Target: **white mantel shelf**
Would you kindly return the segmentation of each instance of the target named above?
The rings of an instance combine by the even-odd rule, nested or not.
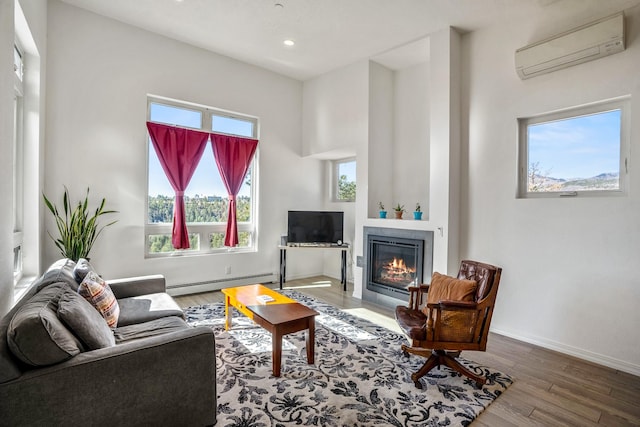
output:
[[[391,218],[367,218],[364,222],[363,226],[392,228],[397,229],[415,230],[436,231],[442,226],[433,223],[427,220],[415,220],[412,218],[399,219]]]

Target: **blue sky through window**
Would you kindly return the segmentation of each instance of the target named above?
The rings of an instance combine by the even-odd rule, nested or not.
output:
[[[185,192],[186,196],[193,197],[197,194],[201,196],[214,196],[227,197],[227,192],[217,169],[210,142],[208,143],[204,153]],[[151,103],[150,110],[150,121],[200,129],[202,128],[202,112],[163,104]],[[149,185],[148,192],[149,196],[163,195],[168,196],[173,196],[174,192],[161,166],[153,145],[149,141]],[[247,121],[221,116],[213,116],[212,120],[213,130],[219,132],[243,136],[252,137],[254,123]],[[250,187],[245,183],[241,188],[238,196],[250,196]]]
[[[603,173],[611,173],[618,174],[620,169],[621,109],[601,113],[542,123],[528,126],[528,144],[529,166],[537,162],[539,171],[542,176],[564,179],[581,178],[590,178]]]
[[[352,161],[346,162],[341,162],[338,166],[339,170],[338,174],[339,176],[346,175],[347,181],[354,182],[356,181],[356,160]]]

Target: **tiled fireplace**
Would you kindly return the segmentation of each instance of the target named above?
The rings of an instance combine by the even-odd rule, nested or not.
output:
[[[399,300],[408,301],[408,287],[416,284],[423,283],[425,275],[429,278],[432,273],[433,245],[433,231],[399,229],[376,227],[364,227],[364,240],[363,299],[384,305],[395,306]]]

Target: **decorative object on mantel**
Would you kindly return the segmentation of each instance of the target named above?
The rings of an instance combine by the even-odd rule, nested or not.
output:
[[[399,202],[396,207],[394,207],[395,214],[395,218],[398,219],[402,219],[403,213],[405,212],[404,205],[400,205]]]
[[[407,341],[404,335],[387,329],[293,290],[284,290],[283,294],[319,312],[316,318],[315,341],[317,358],[314,365],[307,365],[304,332],[286,335],[283,344],[281,377],[272,377],[270,334],[239,313],[234,311],[234,328],[226,332],[224,326],[224,302],[186,308],[185,315],[190,325],[206,325],[214,330],[216,338],[216,353],[218,425],[292,426],[297,424],[336,426],[396,426],[413,427],[431,425],[467,426],[512,384],[512,379],[499,371],[468,360],[463,361],[469,368],[487,378],[487,383],[480,389],[470,380],[445,366],[430,372],[418,380],[424,385],[422,391],[415,388],[410,376],[425,362],[417,357],[403,357],[400,346]]]
[[[47,230],[47,232],[58,248],[62,256],[77,262],[80,258],[84,258],[89,259],[89,254],[95,241],[105,227],[109,226],[118,221],[116,220],[102,226],[98,227],[98,219],[100,216],[118,212],[113,210],[105,210],[105,205],[106,199],[102,198],[100,205],[96,209],[94,214],[90,218],[88,208],[89,189],[88,187],[84,200],[80,201],[73,207],[70,200],[69,191],[65,185],[63,197],[63,203],[64,215],[60,214],[56,205],[52,204],[43,192],[44,202],[54,217],[60,236],[57,240]]]
[[[382,218],[386,218],[387,213],[384,206],[382,202],[380,202],[378,203],[379,209],[379,217]]]
[[[416,204],[415,210],[413,213],[415,221],[416,220],[421,220],[422,216],[422,215],[421,207],[418,201]]]

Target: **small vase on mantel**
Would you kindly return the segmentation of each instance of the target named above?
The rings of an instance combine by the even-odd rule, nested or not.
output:
[[[416,203],[415,211],[413,212],[414,220],[421,220],[422,216],[422,214],[421,207],[419,203],[420,202]]]
[[[405,210],[403,205],[398,204],[395,208],[394,206],[395,216],[395,218],[398,219],[402,219],[403,214]]]

